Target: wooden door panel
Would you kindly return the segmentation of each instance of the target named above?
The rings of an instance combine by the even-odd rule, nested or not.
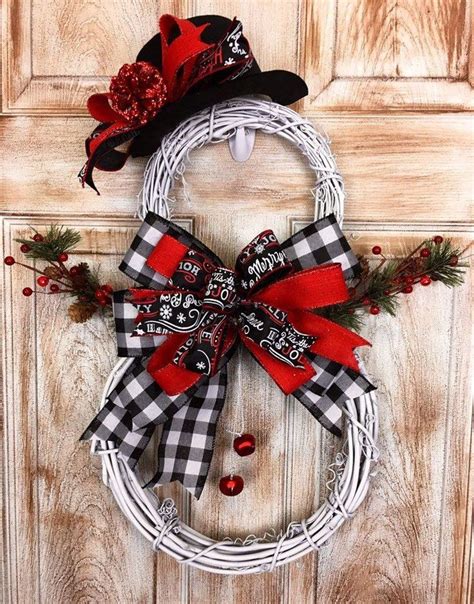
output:
[[[309,0],[304,5],[306,29],[304,39],[311,41],[301,48],[300,61],[311,93],[303,102],[305,110],[360,111],[420,110],[455,111],[473,108],[471,45],[471,0],[423,0],[419,2],[387,0],[376,2],[369,0],[332,1],[327,3]]]
[[[451,291],[439,285],[421,291],[403,302],[399,318],[370,318],[366,331],[375,348],[364,355],[379,387],[382,459],[369,497],[356,516],[320,554],[263,577],[223,578],[184,568],[165,556],[158,556],[126,521],[100,479],[99,460],[90,458],[87,444],[78,445],[77,438],[95,411],[106,376],[116,357],[112,325],[98,318],[84,325],[71,325],[65,313],[68,302],[61,298],[26,299],[18,295],[22,287],[33,282],[30,272],[15,266],[6,273],[6,357],[7,361],[6,438],[8,501],[6,520],[8,543],[8,570],[25,560],[33,571],[20,581],[14,573],[8,578],[18,601],[40,601],[42,594],[57,601],[94,600],[144,602],[167,595],[167,602],[184,602],[189,592],[193,602],[240,600],[258,592],[269,602],[277,602],[280,594],[316,601],[431,601],[454,594],[461,601],[459,569],[463,567],[463,537],[468,525],[468,466],[459,462],[468,458],[470,411],[463,398],[468,389],[469,340],[464,319],[469,310],[469,286]],[[277,533],[289,522],[307,516],[326,494],[327,466],[341,443],[326,433],[321,440],[320,428],[296,400],[286,400],[245,354],[240,372],[238,358],[231,365],[232,384],[218,431],[215,460],[201,501],[190,501],[179,486],[167,487],[162,494],[175,497],[181,513],[193,526],[214,536],[260,534],[271,528]],[[135,232],[136,221],[117,219],[60,218],[81,231],[80,258],[100,263],[104,279],[118,287],[128,282],[114,268]],[[268,215],[242,214],[235,221],[220,212],[212,215],[213,230],[205,218],[180,220],[230,261],[242,244],[261,228]],[[349,223],[345,231],[358,252],[366,252],[373,242],[383,240],[388,255],[400,254],[422,238],[434,234],[437,228]],[[59,215],[4,219],[4,255],[15,249],[12,239],[28,230],[27,224],[42,228]],[[240,430],[242,424],[258,437],[258,450],[252,458],[236,461],[230,447],[233,438],[226,430]],[[216,486],[220,476],[233,468],[245,476],[247,487],[238,499],[221,497]],[[302,226],[307,219],[291,220],[281,217],[273,226],[280,236]],[[471,239],[468,232],[458,229],[450,233],[464,246]],[[437,326],[436,335],[431,334],[434,319]],[[453,562],[447,569],[443,562],[447,558]],[[225,233],[218,243],[215,232]]]
[[[472,141],[472,119],[471,114],[407,116],[361,117],[309,115],[309,119],[330,137],[339,169],[344,178],[347,195],[345,206],[345,220],[460,223],[472,220],[472,192],[469,178],[474,160]],[[144,159],[132,159],[117,175],[96,171],[95,178],[101,196],[88,188],[82,189],[77,180],[77,174],[84,161],[83,141],[94,125],[91,119],[31,118],[0,119],[0,144],[4,152],[3,177],[4,186],[0,200],[0,208],[4,212],[54,212],[60,207],[63,214],[114,215],[130,216],[136,212],[138,194],[143,182]],[[171,193],[181,212],[225,212],[229,205],[236,211],[282,212],[287,214],[308,215],[312,210],[312,198],[309,193],[315,179],[299,151],[279,138],[257,134],[255,149],[250,161],[240,164],[233,161],[222,144],[205,147],[191,154],[191,162],[186,171],[189,201],[184,194],[182,183],[177,181]]]
[[[3,507],[4,595],[5,602],[162,602],[190,604],[233,602],[410,602],[469,602],[472,489],[470,482],[471,281],[452,291],[435,284],[403,300],[398,318],[369,317],[365,334],[375,344],[364,356],[379,387],[381,461],[368,498],[355,516],[321,552],[271,573],[237,578],[216,576],[189,569],[153,551],[126,521],[100,478],[100,463],[76,439],[95,411],[107,373],[116,360],[113,329],[98,318],[84,325],[72,325],[66,316],[67,300],[43,296],[25,300],[20,289],[33,281],[29,271],[3,267],[4,453]],[[128,282],[115,268],[140,224],[134,217],[146,159],[131,160],[119,174],[96,173],[101,196],[79,186],[76,175],[84,161],[84,140],[95,124],[86,114],[85,101],[92,92],[106,90],[111,76],[155,33],[157,15],[168,12],[182,16],[211,13],[240,17],[261,69],[283,68],[297,71],[306,79],[311,94],[294,107],[329,135],[346,188],[345,231],[357,252],[380,242],[388,253],[397,256],[425,236],[441,233],[467,245],[471,240],[473,182],[472,0],[326,0],[263,0],[257,3],[240,0],[168,0],[158,3],[147,0],[95,2],[5,0],[3,8],[2,113],[0,117],[2,246],[4,255],[17,249],[12,239],[33,225],[43,227],[54,221],[79,228],[83,237],[78,255],[100,266],[105,279],[118,287]],[[177,485],[168,485],[160,493],[174,498],[184,520],[215,537],[282,530],[290,521],[306,517],[326,494],[327,466],[341,443],[322,430],[295,399],[285,398],[246,354],[232,360],[229,398],[219,426],[214,463],[202,499],[196,503]],[[208,146],[193,153],[183,181],[173,189],[174,209],[181,222],[232,264],[237,252],[261,229],[271,227],[282,238],[311,218],[313,176],[300,153],[279,138],[259,135],[250,162],[236,164],[223,145]],[[242,423],[258,437],[258,451],[249,459],[234,459],[230,430],[239,430]],[[236,500],[218,495],[218,477],[234,468],[243,473],[247,488]],[[141,470],[150,473],[155,459],[151,449]]]

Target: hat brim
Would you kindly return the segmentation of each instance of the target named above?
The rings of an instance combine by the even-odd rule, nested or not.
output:
[[[146,125],[134,139],[130,147],[130,153],[133,157],[148,156],[155,152],[164,136],[174,130],[180,123],[194,114],[217,103],[237,97],[253,94],[267,95],[273,101],[283,105],[290,105],[308,94],[308,87],[302,78],[291,72],[283,70],[273,70],[240,77],[193,93],[188,94],[178,101],[164,107],[153,121]]]

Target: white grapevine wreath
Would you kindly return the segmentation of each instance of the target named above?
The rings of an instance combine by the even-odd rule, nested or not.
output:
[[[305,520],[291,522],[285,531],[272,541],[267,535],[261,538],[251,536],[245,539],[224,538],[218,542],[198,533],[179,519],[174,501],[167,499],[161,502],[150,488],[143,488],[137,474],[121,459],[121,455],[111,442],[93,439],[92,452],[102,457],[103,479],[125,515],[150,542],[155,550],[165,552],[181,563],[212,572],[224,574],[248,574],[269,571],[319,549],[344,522],[353,515],[366,496],[378,453],[376,445],[378,424],[377,402],[374,393],[370,392],[358,398],[346,401],[343,409],[346,420],[346,441],[328,470],[332,476],[327,484],[329,493],[321,507]],[[174,180],[183,175],[190,151],[207,144],[227,141],[241,128],[279,135],[297,146],[308,159],[310,166],[316,175],[314,193],[317,219],[333,212],[342,224],[344,194],[341,176],[337,172],[327,139],[306,120],[290,109],[273,103],[254,99],[240,98],[213,106],[186,120],[161,142],[161,146],[147,165],[139,214],[143,218],[149,210],[168,218],[170,214],[170,193]],[[123,359],[111,372],[103,393],[102,406],[130,366],[132,359]]]

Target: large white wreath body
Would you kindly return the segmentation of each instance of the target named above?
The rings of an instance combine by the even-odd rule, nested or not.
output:
[[[121,458],[113,443],[94,439],[91,450],[102,457],[103,479],[125,515],[152,544],[154,549],[166,552],[179,562],[212,572],[224,574],[246,574],[268,571],[299,558],[314,550],[318,550],[345,521],[352,516],[365,498],[378,454],[376,445],[378,425],[377,401],[373,391],[359,398],[346,401],[343,411],[346,417],[346,431],[344,445],[329,468],[331,478],[327,484],[329,493],[323,504],[306,520],[292,522],[275,540],[252,536],[245,539],[226,538],[215,541],[195,531],[180,520],[174,502],[168,499],[161,501],[151,489],[142,487],[140,479]],[[342,224],[344,195],[343,184],[325,136],[317,132],[309,122],[290,109],[269,102],[252,99],[234,99],[203,111],[188,119],[163,140],[160,148],[150,160],[146,170],[139,213],[143,218],[150,210],[166,218],[170,217],[170,193],[174,180],[183,175],[189,152],[206,144],[222,142],[232,138],[238,129],[256,130],[281,136],[296,145],[307,158],[316,178],[313,194],[315,198],[315,218],[321,218],[333,212]],[[113,370],[104,389],[102,407],[126,371],[133,359],[122,359]],[[365,373],[364,366],[360,363],[361,372]]]

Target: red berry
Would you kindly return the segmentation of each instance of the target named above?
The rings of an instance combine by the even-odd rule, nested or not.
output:
[[[27,297],[31,296],[33,294],[33,290],[29,287],[25,287],[22,291],[23,295]]]
[[[380,255],[382,253],[382,249],[381,246],[377,245],[372,248],[372,253],[375,255]]]
[[[41,276],[37,278],[37,282],[40,287],[45,287],[47,286],[49,282],[49,278],[46,276]]]
[[[50,290],[51,292],[56,293],[58,292],[60,288],[59,287],[57,284],[53,283],[52,285],[51,283]]]
[[[101,300],[105,300],[107,296],[106,292],[105,292],[101,289],[97,289],[94,294],[96,299],[100,301]]]
[[[108,284],[106,284],[101,286],[102,291],[106,292],[108,294],[112,294],[113,292],[113,288]]]
[[[31,250],[30,246],[26,244],[22,244],[20,247],[21,252],[23,253],[27,253]]]
[[[437,235],[433,238],[433,242],[437,245],[440,245],[443,241],[443,237],[439,235]]]
[[[36,242],[42,242],[44,239],[43,235],[39,234],[41,233],[36,233],[33,237],[32,239]]]
[[[68,259],[68,254],[64,252],[65,253],[61,253],[58,257],[58,261],[62,262],[66,262]]]
[[[220,491],[227,496],[236,496],[242,492],[244,486],[244,482],[241,476],[231,474],[220,479],[219,486]]]
[[[449,265],[453,267],[457,265],[459,260],[458,256],[456,255],[452,255],[449,261]]]
[[[8,256],[4,258],[4,263],[9,266],[15,264],[15,260],[13,256]]]
[[[80,272],[80,270],[78,266],[74,266],[70,268],[69,272],[71,276],[75,276],[79,274]]]
[[[364,297],[362,300],[362,304],[366,306],[370,305],[371,304],[371,300],[367,297]]]
[[[411,285],[413,284],[415,280],[413,276],[409,275],[404,277],[404,281],[407,285]]]
[[[424,258],[428,258],[431,254],[431,250],[428,248],[423,248],[420,252],[420,256]]]
[[[422,286],[426,286],[430,285],[432,281],[430,277],[426,275],[420,279],[420,283]]]
[[[372,305],[370,308],[370,314],[374,315],[378,315],[380,312],[380,307],[376,305]]]
[[[402,292],[406,294],[409,294],[413,292],[413,288],[412,285],[408,285],[403,288]]]

